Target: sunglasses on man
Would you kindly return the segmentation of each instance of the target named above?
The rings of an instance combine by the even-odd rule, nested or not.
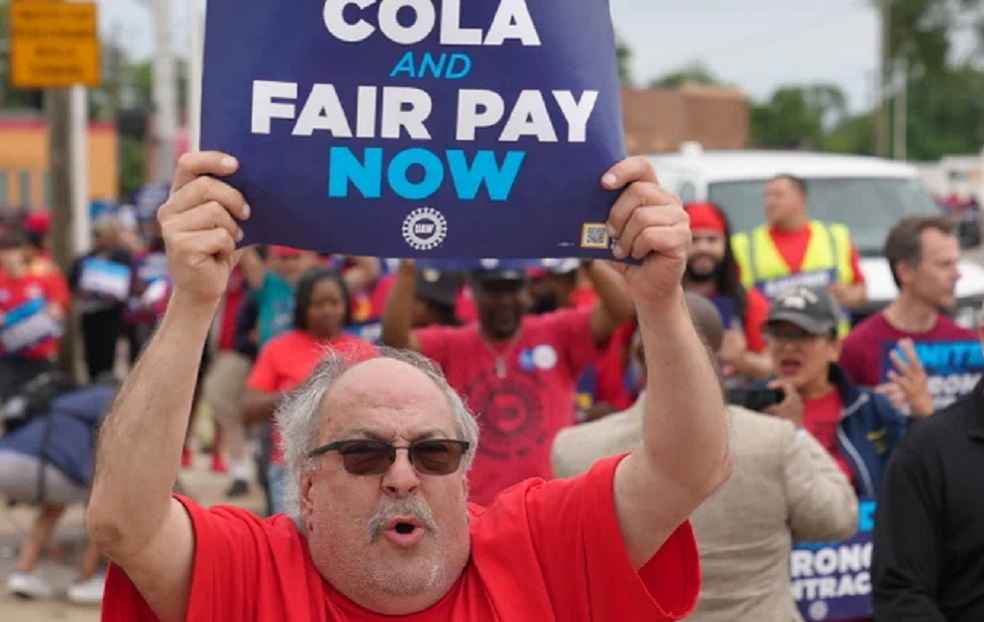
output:
[[[352,475],[364,476],[384,474],[395,462],[398,450],[407,450],[409,461],[419,473],[429,475],[448,475],[458,470],[463,457],[470,447],[469,442],[447,439],[426,439],[413,442],[409,446],[399,447],[387,442],[360,439],[334,442],[312,450],[307,454],[308,458],[313,458],[329,452],[338,452],[341,457],[345,470]]]

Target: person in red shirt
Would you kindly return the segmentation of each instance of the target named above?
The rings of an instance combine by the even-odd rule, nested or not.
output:
[[[715,303],[726,329],[723,345],[719,357],[727,377],[740,377],[761,380],[772,376],[771,360],[764,354],[765,344],[761,329],[768,313],[768,301],[756,288],[746,289],[741,282],[740,272],[729,242],[731,235],[730,226],[723,211],[714,203],[692,203],[684,206],[690,218],[693,239],[684,280],[684,289],[702,295]]]
[[[414,294],[414,265],[408,261],[402,264],[383,318],[383,344],[418,351],[439,364],[454,388],[465,396],[482,421],[484,440],[469,480],[472,501],[489,505],[500,491],[527,478],[552,476],[548,452],[558,430],[575,423],[576,382],[589,363],[593,361],[616,327],[631,315],[631,307],[614,270],[601,262],[593,262],[588,269],[601,301],[588,309],[568,309],[545,315],[531,315],[525,267],[506,267],[473,271],[471,280],[480,320],[464,327],[432,327],[411,332],[411,311]]]
[[[52,287],[51,279],[31,273],[24,236],[16,231],[8,231],[0,235],[0,402],[32,378],[51,369],[58,355],[66,310],[59,290]]]
[[[764,200],[766,224],[751,233],[741,233],[734,236],[732,242],[742,273],[743,282],[750,288],[754,286],[761,288],[768,298],[774,298],[786,288],[801,286],[828,289],[842,307],[853,310],[863,307],[867,300],[867,292],[858,252],[845,225],[810,220],[808,209],[808,189],[805,180],[790,174],[780,174],[769,180],[765,187]]]
[[[242,405],[244,417],[247,422],[270,420],[283,398],[284,393],[299,386],[329,351],[359,358],[367,356],[372,350],[372,344],[344,332],[344,327],[350,323],[351,305],[348,288],[343,278],[338,272],[324,268],[312,268],[303,274],[298,282],[293,324],[293,329],[269,341],[262,348],[246,382],[246,390]],[[268,471],[269,497],[271,513],[277,513],[283,510],[283,488],[285,473],[279,428],[274,424],[272,432],[272,452]]]
[[[900,293],[886,309],[857,325],[844,342],[840,358],[841,365],[854,381],[864,386],[873,387],[890,398],[897,407],[917,416],[927,416],[949,405],[973,390],[983,370],[977,334],[957,324],[943,312],[956,304],[955,290],[959,279],[958,263],[962,252],[951,222],[942,217],[912,217],[899,222],[889,233],[884,251]],[[971,356],[953,356],[965,352]]]
[[[766,413],[784,418],[806,429],[825,447],[864,498],[876,498],[881,482],[881,475],[892,451],[906,430],[906,419],[882,396],[855,386],[836,363],[839,351],[838,326],[840,311],[828,291],[794,287],[775,300],[764,328],[777,379],[769,386],[782,392],[782,401],[765,409]]]
[[[608,217],[620,258],[630,254],[641,263],[619,267],[638,313],[649,368],[644,433],[634,452],[602,461],[586,475],[559,481],[528,480],[503,494],[488,509],[469,504],[467,471],[477,451],[478,423],[438,370],[418,354],[390,350],[361,363],[339,356],[328,358],[279,410],[290,476],[289,515],[260,520],[239,509],[206,509],[172,494],[201,349],[232,268],[239,224],[249,213],[240,195],[218,178],[235,173],[237,161],[217,152],[183,155],[178,167],[175,190],[209,174],[209,184],[223,184],[222,205],[231,216],[213,229],[214,219],[196,218],[208,210],[193,193],[177,193],[162,211],[175,288],[164,322],[123,389],[103,427],[87,522],[89,533],[114,562],[108,578],[102,612],[104,620],[280,620],[359,621],[676,620],[688,615],[699,592],[698,552],[687,517],[726,480],[732,469],[724,404],[713,367],[688,315],[681,283],[690,235],[680,202],[659,187],[651,163],[640,157],[618,163],[600,182],[609,191],[625,190]]]

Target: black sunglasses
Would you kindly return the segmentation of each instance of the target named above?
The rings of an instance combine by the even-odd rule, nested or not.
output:
[[[404,449],[408,451],[408,459],[419,473],[431,475],[447,475],[457,471],[464,455],[470,447],[469,442],[446,439],[427,439],[414,442],[407,447],[398,447],[386,442],[360,439],[335,442],[312,450],[307,455],[312,458],[334,451],[339,452],[347,472],[354,475],[379,475],[384,473],[395,463],[397,450]]]

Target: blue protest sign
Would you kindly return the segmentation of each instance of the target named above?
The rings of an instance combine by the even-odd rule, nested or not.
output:
[[[87,293],[120,301],[124,301],[129,297],[132,271],[129,266],[96,257],[87,258],[82,264],[81,273],[79,280],[79,288]]]
[[[929,388],[936,409],[941,410],[974,390],[984,372],[984,351],[979,340],[966,341],[916,341],[914,344],[917,356],[927,375]],[[907,359],[905,352],[895,344],[885,345],[882,361],[881,379],[884,383],[888,378],[888,372],[894,368],[890,355],[893,351],[903,359]]]
[[[0,328],[0,354],[7,355],[19,353],[49,340],[61,337],[63,330],[62,324],[49,313],[48,304],[44,299],[32,299],[8,311],[5,315],[3,324]]]
[[[877,504],[873,499],[862,499],[859,504],[859,528],[855,536],[843,542],[796,545],[791,556],[791,571],[793,596],[803,618],[809,622],[840,621],[871,618],[872,614],[871,587],[871,570],[874,520]]]
[[[398,257],[489,257],[608,256],[609,241],[603,225],[616,195],[600,188],[602,173],[624,156],[620,97],[608,0],[302,0],[286,3],[279,0],[210,0],[208,4],[203,94],[202,149],[226,151],[240,159],[240,171],[228,180],[244,194],[255,214],[245,228],[247,243],[277,243],[329,252]]]

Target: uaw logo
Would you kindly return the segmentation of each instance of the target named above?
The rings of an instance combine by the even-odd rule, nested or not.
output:
[[[430,208],[420,208],[411,212],[404,221],[402,227],[403,238],[412,249],[420,251],[427,251],[435,249],[442,244],[447,235],[447,222],[444,216],[437,210]]]
[[[478,414],[482,432],[482,442],[479,446],[479,454],[498,460],[525,459],[534,454],[539,447],[550,441],[545,425],[543,409],[535,379],[523,374],[516,374],[505,380],[496,378],[494,374],[483,374],[466,388],[467,403]]]

